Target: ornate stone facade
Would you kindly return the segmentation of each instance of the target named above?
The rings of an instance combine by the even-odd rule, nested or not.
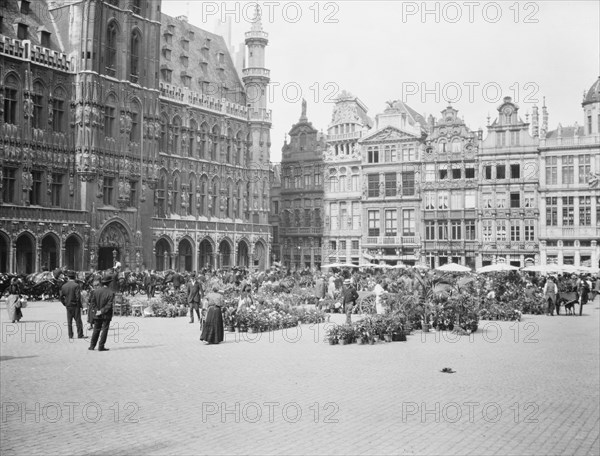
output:
[[[5,45],[0,52],[0,153],[1,162],[0,271],[30,272],[64,265],[72,269],[109,268],[118,260],[131,268],[171,268],[197,270],[207,265],[214,267],[246,266],[264,268],[269,264],[269,136],[271,115],[263,99],[246,102],[245,87],[248,83],[268,84],[268,70],[264,69],[264,48],[268,41],[257,17],[246,37],[247,45],[261,50],[262,61],[252,62],[251,80],[240,82],[223,39],[189,24],[185,18],[171,18],[160,13],[160,2],[98,1],[86,0],[64,4],[49,2],[47,9],[54,17],[53,28],[42,48],[39,36],[31,34],[28,42],[9,35],[1,37]],[[189,79],[185,70],[189,58],[203,55],[203,81]],[[17,2],[7,2],[16,21],[27,22],[30,30],[37,30],[34,16],[20,14]],[[61,225],[60,233],[37,227]]]

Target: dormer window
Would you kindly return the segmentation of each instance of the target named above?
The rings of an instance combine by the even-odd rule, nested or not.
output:
[[[210,48],[210,44],[211,40],[210,38],[206,38],[204,41],[203,47],[204,49],[208,49]]]
[[[183,50],[188,51],[189,49],[189,41],[185,38],[181,40],[181,45]]]
[[[221,67],[224,63],[224,53],[220,52],[218,55],[218,62],[220,66],[221,64]]]
[[[171,83],[172,79],[172,70],[168,69],[162,69],[161,71],[161,75],[163,79],[166,83]]]
[[[163,48],[162,52],[165,59],[169,61],[171,60],[171,50],[167,48]]]
[[[181,80],[183,85],[187,88],[189,88],[191,84],[191,76],[186,73],[182,73],[184,74],[181,74]]]
[[[41,40],[41,46],[49,48],[50,46],[50,32],[46,31],[41,31],[40,42]]]
[[[17,38],[21,40],[25,40],[28,39],[28,26],[24,24],[20,23],[17,26]]]
[[[28,15],[30,11],[30,2],[26,0],[22,0],[21,2],[20,9],[20,13],[26,15]]]
[[[207,63],[209,58],[208,50],[207,48],[203,48],[201,51],[201,63]]]
[[[180,56],[181,65],[187,68],[189,63],[189,58],[187,56],[184,55]]]

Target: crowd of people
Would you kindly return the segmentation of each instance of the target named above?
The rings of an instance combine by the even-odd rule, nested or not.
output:
[[[236,311],[244,310],[254,304],[253,293],[276,284],[289,287],[296,285],[314,290],[318,308],[325,311],[345,313],[347,323],[351,322],[351,314],[356,311],[360,291],[374,294],[375,313],[384,314],[383,296],[387,293],[396,293],[401,289],[411,292],[420,285],[411,274],[390,274],[383,270],[342,269],[325,272],[308,270],[292,271],[276,266],[264,272],[251,272],[245,268],[233,268],[225,270],[206,268],[197,273],[171,271],[165,286],[160,290],[163,295],[185,294],[189,309],[190,323],[194,323],[194,317],[200,324],[201,332],[200,339],[208,344],[218,344],[224,340],[224,331],[222,311],[224,305],[222,286],[233,285],[239,296]],[[67,310],[68,333],[70,338],[74,338],[72,323],[76,323],[77,337],[83,339],[82,308],[87,307],[87,321],[92,332],[89,350],[108,351],[105,345],[116,295],[123,290],[123,269],[121,263],[117,262],[111,270],[100,272],[93,271],[87,274],[83,283],[89,282],[91,287],[89,292],[84,291],[76,273],[65,269],[52,271],[57,278],[64,274],[69,279],[60,287],[60,300]],[[600,280],[589,275],[575,275],[567,274],[545,277],[516,271],[521,282],[526,284],[525,295],[544,300],[547,315],[559,315],[561,300],[567,306],[579,303],[579,316],[590,296],[600,292]],[[22,308],[26,306],[26,300],[21,294],[18,281],[13,279],[7,291],[7,309],[11,323],[19,322],[23,318]],[[139,274],[148,300],[156,296],[159,275],[156,271],[147,270]],[[480,278],[484,292],[489,297],[493,297],[498,285],[493,278]]]

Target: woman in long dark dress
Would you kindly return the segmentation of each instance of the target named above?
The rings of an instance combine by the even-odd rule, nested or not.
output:
[[[9,317],[9,319],[12,323],[19,322],[23,316],[21,309],[21,295],[18,283],[16,278],[13,278],[10,285],[8,289],[8,296],[6,302],[6,306]]]
[[[222,309],[224,302],[223,297],[219,292],[218,287],[213,287],[212,292],[206,295],[208,310],[201,334],[200,340],[207,342],[209,344],[218,344],[224,340],[224,326],[222,314]]]

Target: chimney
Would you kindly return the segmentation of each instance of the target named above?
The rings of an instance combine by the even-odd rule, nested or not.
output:
[[[188,17],[185,15],[179,15],[181,16],[177,16],[176,19],[180,21],[185,22],[187,23],[188,21]]]

